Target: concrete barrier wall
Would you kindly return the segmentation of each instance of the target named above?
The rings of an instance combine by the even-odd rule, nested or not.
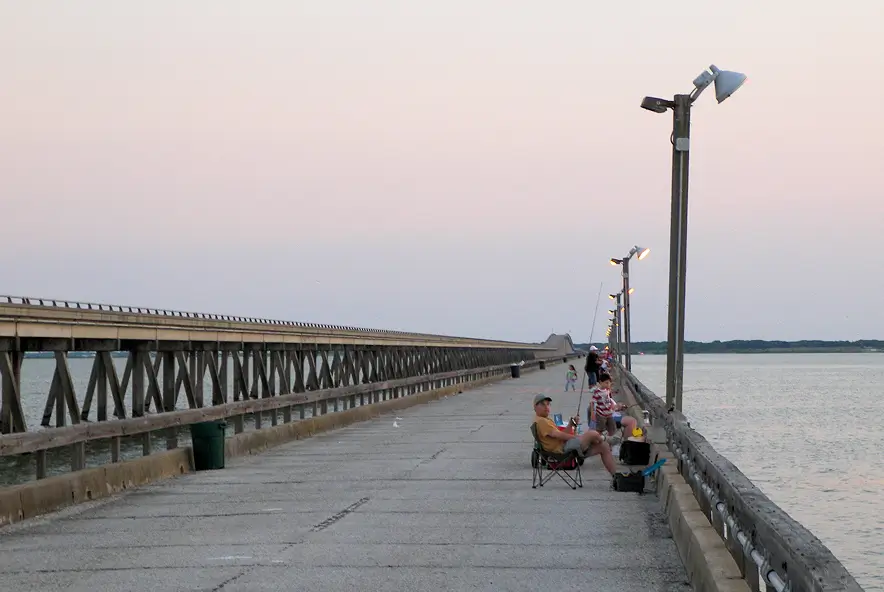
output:
[[[102,498],[121,491],[162,479],[191,472],[193,465],[191,448],[180,448],[128,461],[83,470],[10,487],[0,489],[0,526],[31,518],[71,505]]]
[[[749,592],[750,590],[735,561],[728,551],[724,542],[701,509],[690,486],[678,471],[675,457],[666,445],[652,444],[652,457],[667,458],[667,463],[657,473],[657,493],[666,514],[673,538],[694,590],[705,592]]]
[[[128,489],[193,471],[193,456],[191,447],[184,447],[132,460],[74,472],[0,489],[0,527],[61,509],[67,506],[103,498]],[[396,411],[456,394],[491,383],[510,378],[509,372],[342,411],[240,434],[227,439],[225,443],[225,453],[228,458],[259,453],[274,446],[377,417],[382,414]],[[560,363],[556,360],[547,362],[547,367]],[[523,372],[533,371],[537,368],[522,368]]]
[[[750,588],[722,539],[712,525],[708,517],[701,509],[692,489],[679,472],[676,458],[666,444],[664,435],[652,444],[651,459],[667,459],[666,463],[656,474],[656,491],[667,517],[673,538],[693,589],[700,592],[750,592]],[[641,420],[641,407],[631,388],[618,372],[617,382],[622,398],[630,405],[629,414]],[[650,434],[649,440],[655,439]]]

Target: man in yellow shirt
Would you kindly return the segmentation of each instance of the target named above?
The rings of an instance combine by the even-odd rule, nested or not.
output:
[[[576,451],[580,457],[600,455],[603,464],[611,475],[616,471],[615,463],[609,446],[597,431],[589,430],[581,435],[573,434],[559,430],[555,423],[549,417],[551,400],[549,396],[539,394],[534,397],[535,418],[534,422],[541,445],[545,451],[559,454]]]

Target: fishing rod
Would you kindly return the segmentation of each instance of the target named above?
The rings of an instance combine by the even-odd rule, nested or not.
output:
[[[594,333],[594,329],[596,322],[601,292],[602,292],[603,282],[600,282],[600,285],[597,297],[591,329],[589,344],[592,348]],[[586,381],[586,369],[584,365],[583,373],[583,377],[581,381],[581,387],[580,396],[575,416],[578,416],[581,408],[584,388],[584,385]],[[588,422],[589,418],[587,418]]]

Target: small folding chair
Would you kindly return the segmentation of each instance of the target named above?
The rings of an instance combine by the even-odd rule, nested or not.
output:
[[[583,486],[581,471],[581,467],[583,460],[579,458],[576,451],[563,454],[552,453],[544,450],[538,436],[536,423],[532,423],[530,428],[534,441],[534,449],[532,450],[531,461],[533,473],[532,478],[532,488],[543,487],[554,475],[558,475],[565,483],[574,490]],[[575,471],[573,476],[569,471]],[[544,468],[548,471],[545,475]]]

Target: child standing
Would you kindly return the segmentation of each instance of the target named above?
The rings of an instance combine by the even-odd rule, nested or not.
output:
[[[576,383],[578,376],[574,366],[569,364],[569,368],[566,375],[566,379],[565,392],[567,392],[570,386],[571,389],[576,391]]]

